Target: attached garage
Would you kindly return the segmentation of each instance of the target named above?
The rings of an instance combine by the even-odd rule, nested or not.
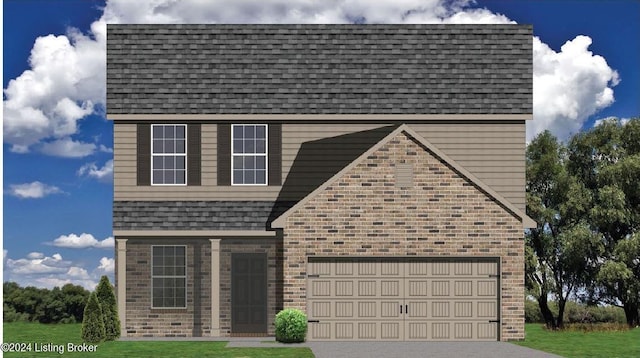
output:
[[[499,340],[499,277],[498,259],[491,258],[309,258],[307,282],[307,311],[309,322],[308,339],[313,340],[393,340],[406,341],[415,340],[436,341],[445,340],[494,341]]]
[[[508,341],[524,339],[524,251],[523,226],[530,227],[536,224],[507,200],[465,170],[406,125],[401,125],[274,221],[271,227],[283,229],[283,306],[306,311],[310,322],[307,340],[405,341]]]

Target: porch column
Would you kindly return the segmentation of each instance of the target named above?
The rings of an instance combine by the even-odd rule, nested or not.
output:
[[[117,301],[120,324],[121,337],[126,337],[126,266],[126,245],[127,239],[116,239],[117,243]]]
[[[220,337],[220,313],[219,309],[220,305],[220,239],[210,239],[211,245],[211,337]]]

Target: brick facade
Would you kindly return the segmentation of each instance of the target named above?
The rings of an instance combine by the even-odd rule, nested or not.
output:
[[[524,245],[522,223],[496,201],[481,190],[405,132],[401,132],[344,174],[288,217],[283,229],[284,281],[283,294],[284,306],[306,310],[306,269],[309,256],[443,257],[499,257],[501,273],[500,288],[501,321],[500,340],[524,340]],[[409,163],[413,169],[413,187],[396,187],[395,166],[400,163]]]
[[[126,295],[126,337],[187,337],[210,336],[211,328],[211,302],[210,298],[211,288],[211,259],[210,242],[206,239],[193,239],[182,238],[178,239],[129,239],[126,246],[127,250]],[[187,253],[187,309],[151,309],[151,259],[152,245],[186,245]]]
[[[127,270],[126,337],[190,337],[211,335],[211,302],[210,298],[211,288],[211,258],[210,243],[208,239],[176,238],[178,239],[129,239],[127,243]],[[276,239],[222,239],[220,247],[220,331],[222,337],[231,335],[231,253],[266,253],[268,262],[267,282],[268,286],[268,335],[275,335],[275,314],[282,309],[282,279],[281,260],[276,257]],[[151,309],[151,245],[187,245],[187,309]],[[197,251],[199,259],[195,259]],[[276,263],[280,261],[280,269]]]

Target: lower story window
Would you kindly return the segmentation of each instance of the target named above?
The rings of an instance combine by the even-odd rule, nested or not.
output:
[[[186,246],[163,246],[152,246],[152,308],[186,308]]]

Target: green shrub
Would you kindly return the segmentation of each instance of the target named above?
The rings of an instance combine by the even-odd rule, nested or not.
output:
[[[95,292],[90,295],[84,311],[82,327],[82,337],[83,341],[91,343],[98,343],[105,339],[105,329],[102,310],[97,298],[96,293]]]
[[[594,323],[626,323],[624,312],[622,308],[613,306],[605,306],[587,305],[568,300],[565,307],[564,318],[564,324],[581,323],[587,324]],[[525,322],[530,323],[545,323],[536,300],[525,299]],[[555,317],[557,317],[558,311],[557,303],[554,301],[549,301],[549,307]]]
[[[607,332],[616,331],[614,332],[623,331],[627,331],[631,328],[625,323],[571,323],[565,325],[563,329],[565,331],[593,332]]]
[[[285,343],[297,343],[304,342],[307,331],[307,317],[305,313],[297,309],[284,309],[277,314],[275,319],[276,333],[276,340]]]
[[[544,321],[537,301],[526,299],[525,302],[525,323],[544,323]]]
[[[120,335],[120,323],[117,310],[117,304],[113,286],[111,285],[107,276],[102,276],[100,281],[96,289],[96,293],[98,301],[102,307],[105,330],[105,339],[108,341],[117,339]]]
[[[6,322],[12,322],[25,321],[25,322],[29,321],[29,315],[25,313],[16,312],[15,308],[12,306],[7,305],[6,301],[3,305],[3,321]]]

